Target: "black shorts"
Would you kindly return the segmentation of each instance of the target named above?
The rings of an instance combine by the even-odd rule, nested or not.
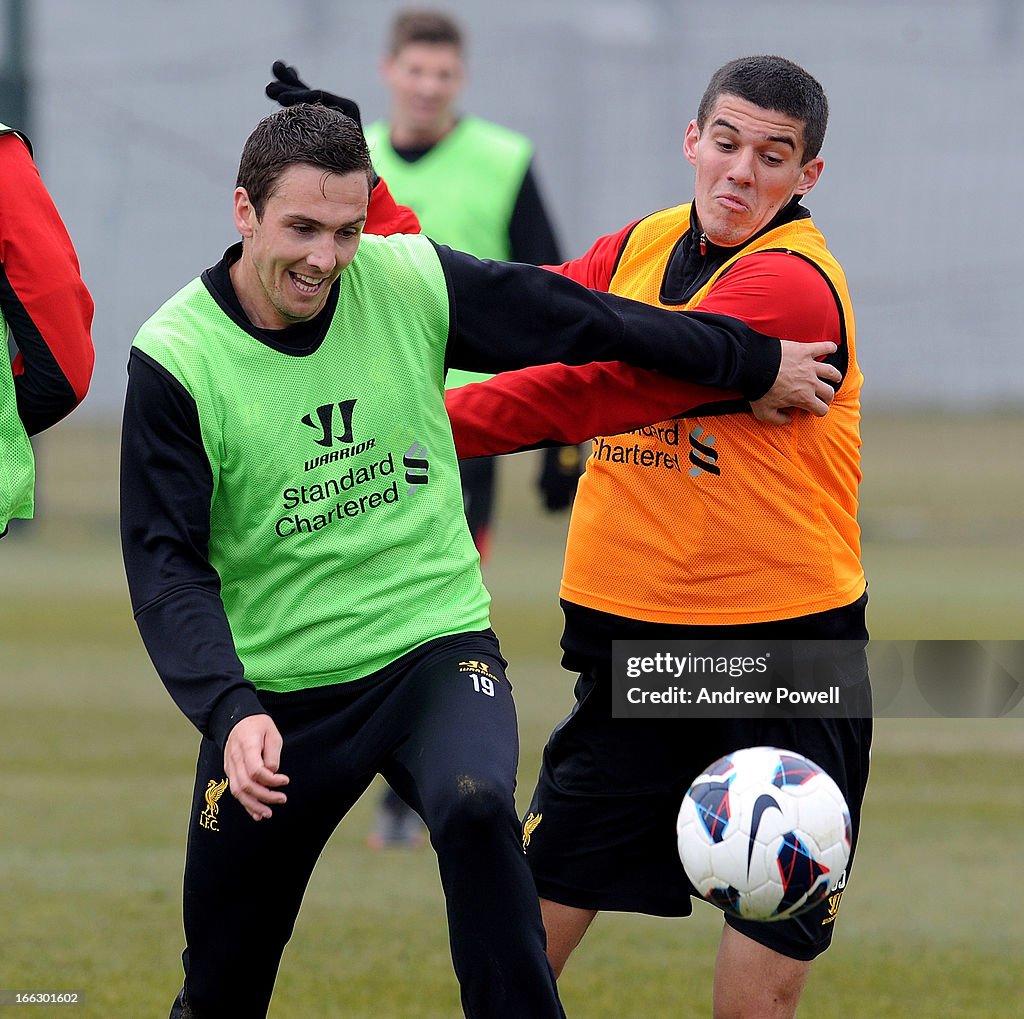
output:
[[[833,777],[846,797],[851,814],[855,847],[868,771],[871,730],[871,718],[821,719],[627,719],[611,717],[611,674],[608,662],[595,662],[577,679],[574,711],[554,730],[544,752],[540,774],[523,832],[529,831],[527,855],[541,898],[584,909],[636,912],[660,916],[686,916],[692,912],[690,896],[697,894],[687,879],[677,853],[675,825],[682,798],[694,778],[720,756],[746,746],[771,745],[797,751],[813,760]],[[853,859],[837,891],[809,913],[790,920],[762,923],[726,918],[729,924],[752,939],[790,958],[810,961],[829,946],[837,910]],[[865,660],[863,682],[868,683]]]

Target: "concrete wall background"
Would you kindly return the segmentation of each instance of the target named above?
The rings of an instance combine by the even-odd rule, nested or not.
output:
[[[538,171],[568,255],[642,214],[692,197],[692,172],[681,153],[682,135],[712,70],[744,52],[778,52],[803,64],[824,82],[832,106],[824,176],[806,202],[846,268],[858,311],[859,349],[868,379],[865,403],[1019,408],[1024,401],[1024,361],[1017,355],[1023,287],[1018,267],[1022,230],[1019,169],[1024,155],[1024,3],[1020,0],[715,0],[546,0],[453,0],[445,6],[461,18],[469,36],[470,81],[463,107],[528,133],[538,145]],[[386,96],[375,72],[389,20],[401,3],[334,0],[29,0],[29,66],[34,87],[31,130],[39,164],[74,237],[96,304],[97,373],[82,415],[113,416],[119,412],[127,351],[137,327],[167,296],[217,258],[234,239],[229,200],[241,145],[256,122],[275,107],[262,94],[275,57],[295,64],[309,82],[358,98],[367,120],[386,114]]]

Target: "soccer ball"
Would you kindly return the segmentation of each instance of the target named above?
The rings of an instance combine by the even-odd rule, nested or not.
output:
[[[793,917],[818,905],[838,884],[850,857],[851,823],[848,807],[838,786],[826,772],[803,755],[769,746],[740,749],[719,759],[696,778],[683,799],[677,822],[678,850],[686,875],[701,896],[731,915],[748,920],[771,921]]]

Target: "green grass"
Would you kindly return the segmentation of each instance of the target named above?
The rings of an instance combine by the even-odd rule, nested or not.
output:
[[[77,1010],[36,1007],[32,1016],[133,1017],[165,1015],[180,982],[180,882],[197,735],[178,713],[156,679],[131,621],[116,538],[114,434],[68,423],[40,440],[41,520],[0,542],[0,576],[6,595],[0,626],[0,768],[4,777],[0,837],[0,989],[76,989],[86,998]],[[1024,842],[1024,727],[1016,720],[881,719],[878,726],[860,856],[839,917],[835,946],[816,965],[800,1014],[810,1017],[995,1019],[1024,1012],[1021,846]],[[1022,616],[1024,474],[1005,452],[1024,446],[1024,418],[898,418],[875,414],[865,426],[864,530],[874,636],[891,638],[1019,638]],[[435,864],[431,852],[371,852],[363,844],[374,802],[365,796],[333,839],[316,873],[279,979],[272,1016],[364,1019],[451,1019],[460,1015]],[[503,474],[502,509],[489,579],[519,707],[522,742],[520,803],[528,798],[546,734],[570,704],[572,679],[557,667],[557,584],[566,519],[541,515],[531,487],[535,461],[514,457]],[[601,916],[562,977],[562,996],[572,1019],[706,1016],[719,919],[709,906],[686,922],[610,914]]]

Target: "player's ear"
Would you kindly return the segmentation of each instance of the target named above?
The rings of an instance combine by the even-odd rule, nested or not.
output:
[[[814,187],[821,175],[824,165],[823,159],[819,156],[807,162],[803,167],[796,187],[794,193],[798,195],[805,195]]]
[[[684,135],[683,148],[684,154],[686,158],[691,164],[696,165],[697,144],[700,137],[700,131],[696,120],[691,120]]]
[[[246,239],[252,235],[258,218],[245,188],[237,187],[234,193],[234,210],[233,208],[235,226],[241,236]]]

